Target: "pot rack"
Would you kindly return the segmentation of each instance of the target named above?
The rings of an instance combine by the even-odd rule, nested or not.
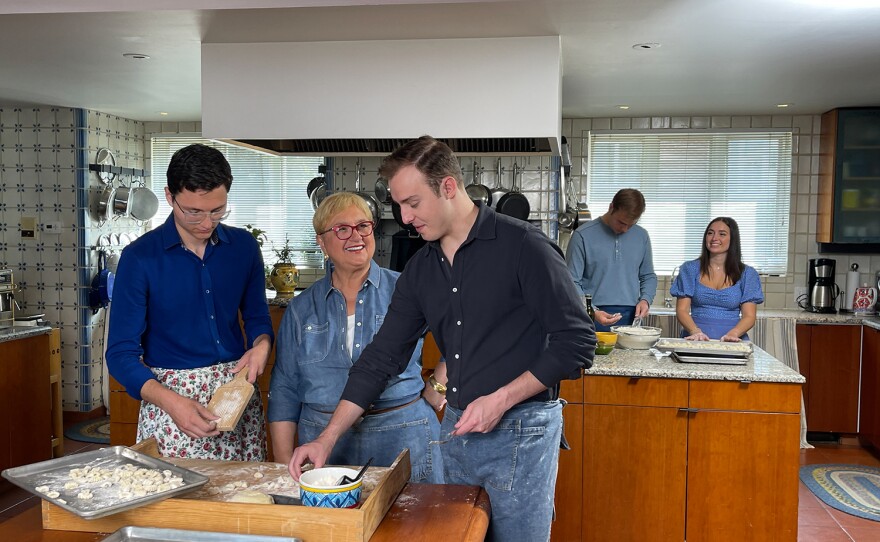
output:
[[[115,176],[125,175],[126,176],[143,178],[150,176],[150,172],[148,170],[123,167],[119,166],[113,166],[102,164],[89,164],[89,170],[101,173],[111,174]]]

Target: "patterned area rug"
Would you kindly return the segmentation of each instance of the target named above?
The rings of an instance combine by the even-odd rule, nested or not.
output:
[[[824,502],[834,508],[852,515],[880,522],[880,468],[859,465],[829,464],[801,466],[799,474],[800,478],[811,491]]]
[[[69,439],[81,442],[104,444],[110,444],[110,422],[109,417],[103,417],[82,422],[69,426],[64,432],[64,436]]]

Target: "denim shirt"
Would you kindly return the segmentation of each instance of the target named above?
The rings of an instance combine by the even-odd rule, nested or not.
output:
[[[278,330],[275,363],[271,378],[268,411],[268,422],[287,421],[298,422],[303,404],[323,412],[334,412],[348,378],[349,369],[382,325],[398,278],[399,273],[380,267],[372,261],[369,275],[357,296],[353,348],[350,356],[346,346],[347,315],[345,297],[331,285],[332,266],[325,277],[290,301]],[[400,405],[418,397],[424,386],[421,376],[421,357],[422,341],[418,340],[405,372],[391,378],[378,399],[371,404],[377,409]]]

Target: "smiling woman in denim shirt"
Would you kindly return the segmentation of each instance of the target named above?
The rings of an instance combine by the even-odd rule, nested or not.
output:
[[[327,425],[347,382],[349,370],[382,325],[399,273],[379,267],[372,259],[375,251],[371,213],[364,199],[354,193],[342,192],[327,197],[319,206],[313,220],[318,242],[331,264],[325,277],[290,301],[278,331],[275,366],[271,378],[268,414],[275,461],[288,463],[292,455],[295,434],[300,445],[314,440]],[[418,341],[405,372],[390,379],[382,394],[370,407],[359,422],[341,438],[327,464],[362,465],[372,456],[377,466],[389,466],[403,448],[410,448],[412,468],[411,482],[443,483],[443,467],[439,446],[428,441],[439,441],[440,427],[434,409],[420,396],[425,386],[420,374],[422,341]]]

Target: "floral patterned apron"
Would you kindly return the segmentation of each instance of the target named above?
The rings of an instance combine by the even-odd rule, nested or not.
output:
[[[137,441],[155,436],[161,456],[244,461],[266,461],[266,434],[262,406],[261,394],[258,387],[234,431],[221,432],[217,437],[191,438],[182,432],[167,413],[152,403],[142,401],[139,414]],[[173,369],[151,368],[159,382],[169,389],[185,397],[194,399],[206,406],[218,387],[232,380],[234,375],[231,371],[238,361],[231,361],[207,367],[192,369]]]

